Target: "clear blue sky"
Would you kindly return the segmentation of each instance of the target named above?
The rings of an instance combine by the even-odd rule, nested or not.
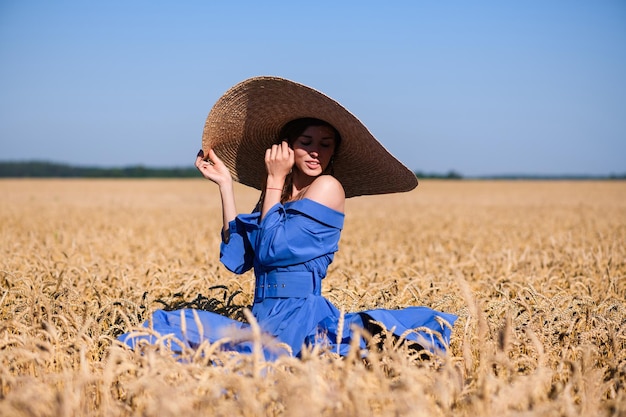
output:
[[[163,1],[42,1],[0,0],[0,160],[45,160],[82,165],[113,166],[190,166],[200,145],[203,123],[212,105],[227,88],[253,75],[279,75],[308,85],[336,99],[362,120],[386,147],[411,169],[439,173],[455,170],[467,176],[497,174],[605,174],[626,172],[626,2],[622,0],[445,1]]]

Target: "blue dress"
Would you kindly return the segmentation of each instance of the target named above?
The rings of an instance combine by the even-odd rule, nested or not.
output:
[[[321,283],[336,252],[344,220],[344,214],[307,198],[273,206],[261,221],[259,212],[240,215],[229,223],[229,233],[224,234],[220,248],[220,260],[232,273],[241,274],[253,268],[256,279],[252,312],[262,332],[271,339],[290,348],[283,350],[275,347],[264,349],[266,359],[272,359],[287,352],[299,357],[304,345],[322,344],[327,348],[342,355],[349,353],[351,342],[358,342],[359,348],[366,348],[366,341],[360,336],[358,341],[352,341],[355,327],[371,329],[374,322],[382,323],[386,329],[432,352],[445,351],[450,340],[451,328],[457,317],[451,314],[439,312],[426,307],[410,307],[398,310],[376,309],[355,313],[345,313],[342,319],[339,310],[321,294]],[[250,331],[250,325],[215,313],[201,310],[184,309],[175,311],[158,310],[143,324],[161,335],[173,335],[177,343],[193,348],[205,340],[213,343],[233,332]],[[153,344],[155,337],[131,332],[120,336],[119,340],[134,348],[141,339]],[[224,349],[247,353],[253,350],[252,341],[245,339],[222,344]]]

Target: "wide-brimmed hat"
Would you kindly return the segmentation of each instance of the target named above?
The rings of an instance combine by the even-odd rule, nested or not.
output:
[[[202,138],[202,147],[206,155],[211,147],[230,170],[234,180],[261,190],[267,175],[264,160],[265,150],[277,143],[280,130],[286,123],[295,119],[309,117],[323,120],[334,126],[341,135],[341,142],[333,163],[334,175],[343,186],[347,197],[402,192],[414,189],[418,183],[415,174],[387,151],[358,119],[338,103],[322,93],[304,85],[280,77],[262,76],[248,79],[230,88],[215,104],[207,117]]]

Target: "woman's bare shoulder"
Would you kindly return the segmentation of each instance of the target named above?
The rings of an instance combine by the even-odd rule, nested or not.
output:
[[[306,192],[304,197],[324,205],[338,211],[343,212],[345,203],[345,192],[340,182],[334,177],[330,175],[321,175],[315,179]]]

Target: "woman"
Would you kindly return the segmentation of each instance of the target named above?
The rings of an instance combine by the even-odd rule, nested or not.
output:
[[[337,308],[321,295],[321,283],[337,249],[343,223],[345,198],[360,195],[408,191],[417,185],[416,176],[386,151],[358,120],[336,102],[313,89],[281,78],[257,77],[238,84],[220,98],[208,116],[203,137],[203,149],[197,155],[196,166],[204,177],[218,185],[222,201],[223,226],[219,260],[231,271],[238,274],[254,269],[256,280],[252,312],[262,331],[273,339],[288,346],[291,354],[298,357],[306,345],[321,344],[343,355],[349,352],[354,325],[371,330],[375,321],[431,351],[445,350],[450,339],[450,328],[457,317],[422,307],[411,307],[400,310],[379,309],[341,315]],[[184,310],[171,312],[157,311],[149,322],[160,335],[173,334],[181,343],[192,347],[206,340],[215,342],[225,335],[225,329],[245,330],[248,325],[210,312]],[[262,190],[259,202],[251,214],[237,214],[233,189],[233,179]],[[232,342],[226,348],[242,352],[251,352],[251,343]],[[148,338],[130,333],[120,339],[132,347],[139,340]],[[282,353],[266,349],[266,358]],[[358,345],[365,349],[366,341],[359,336]]]

